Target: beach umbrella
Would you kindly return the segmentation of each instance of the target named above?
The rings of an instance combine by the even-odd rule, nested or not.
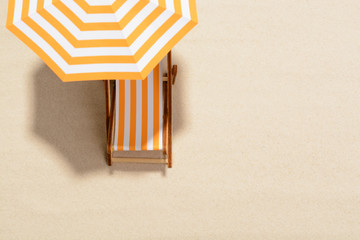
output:
[[[75,81],[117,79],[144,79],[160,61],[173,47],[181,39],[197,24],[197,17],[195,0],[9,0],[7,22],[7,28],[26,44],[64,81]]]

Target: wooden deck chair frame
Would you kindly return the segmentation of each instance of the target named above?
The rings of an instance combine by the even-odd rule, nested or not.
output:
[[[141,156],[142,157],[130,156],[133,155],[129,152],[128,156],[124,157],[117,157],[113,156],[112,144],[114,132],[114,120],[115,98],[115,80],[104,80],[105,90],[105,99],[106,119],[107,141],[107,163],[110,167],[113,162],[147,163],[154,163],[167,164],[170,169],[172,166],[172,129],[173,125],[172,116],[172,108],[173,101],[172,86],[175,82],[176,77],[177,73],[177,65],[172,65],[171,50],[167,55],[167,72],[163,78],[164,104],[164,110],[163,143],[162,157],[158,158],[152,156],[147,157]],[[152,152],[150,151],[136,151],[139,152]]]

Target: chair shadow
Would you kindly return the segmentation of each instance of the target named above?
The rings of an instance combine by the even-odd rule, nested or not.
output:
[[[114,164],[110,167],[107,166],[105,158],[106,154],[105,100],[104,93],[104,86],[102,81],[71,82],[67,83],[62,82],[53,72],[49,67],[42,63],[33,76],[33,84],[35,95],[33,110],[35,110],[32,128],[35,134],[62,154],[75,173],[82,174],[98,170],[107,171],[111,174],[117,171],[130,173],[159,172],[165,177],[167,167],[163,165],[143,164]],[[174,124],[174,130],[177,125],[174,135],[179,129],[179,124]],[[175,114],[180,118],[182,114]],[[182,94],[176,94],[178,98]],[[175,123],[179,123],[179,119]]]
[[[173,89],[173,139],[174,137],[173,142],[177,141],[176,140],[176,135],[181,132],[182,129],[185,124],[185,120],[184,115],[185,117],[185,111],[183,101],[183,96],[185,89],[185,79],[182,79],[182,69],[186,69],[186,61],[182,61],[183,57],[178,52],[175,54],[173,54],[173,64],[177,64],[178,66],[178,70],[176,80]]]

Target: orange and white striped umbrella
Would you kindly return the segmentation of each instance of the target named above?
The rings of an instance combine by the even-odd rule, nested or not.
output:
[[[113,79],[144,79],[160,61],[174,46],[183,37],[197,24],[197,17],[195,0],[9,0],[7,23],[7,28],[11,31],[41,57],[52,70],[64,81],[75,81]]]

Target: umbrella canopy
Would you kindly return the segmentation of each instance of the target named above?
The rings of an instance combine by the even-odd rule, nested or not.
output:
[[[37,53],[48,66],[64,81],[75,81],[113,79],[144,79],[161,60],[174,46],[180,40],[197,24],[197,17],[195,0],[9,0],[7,28]]]

